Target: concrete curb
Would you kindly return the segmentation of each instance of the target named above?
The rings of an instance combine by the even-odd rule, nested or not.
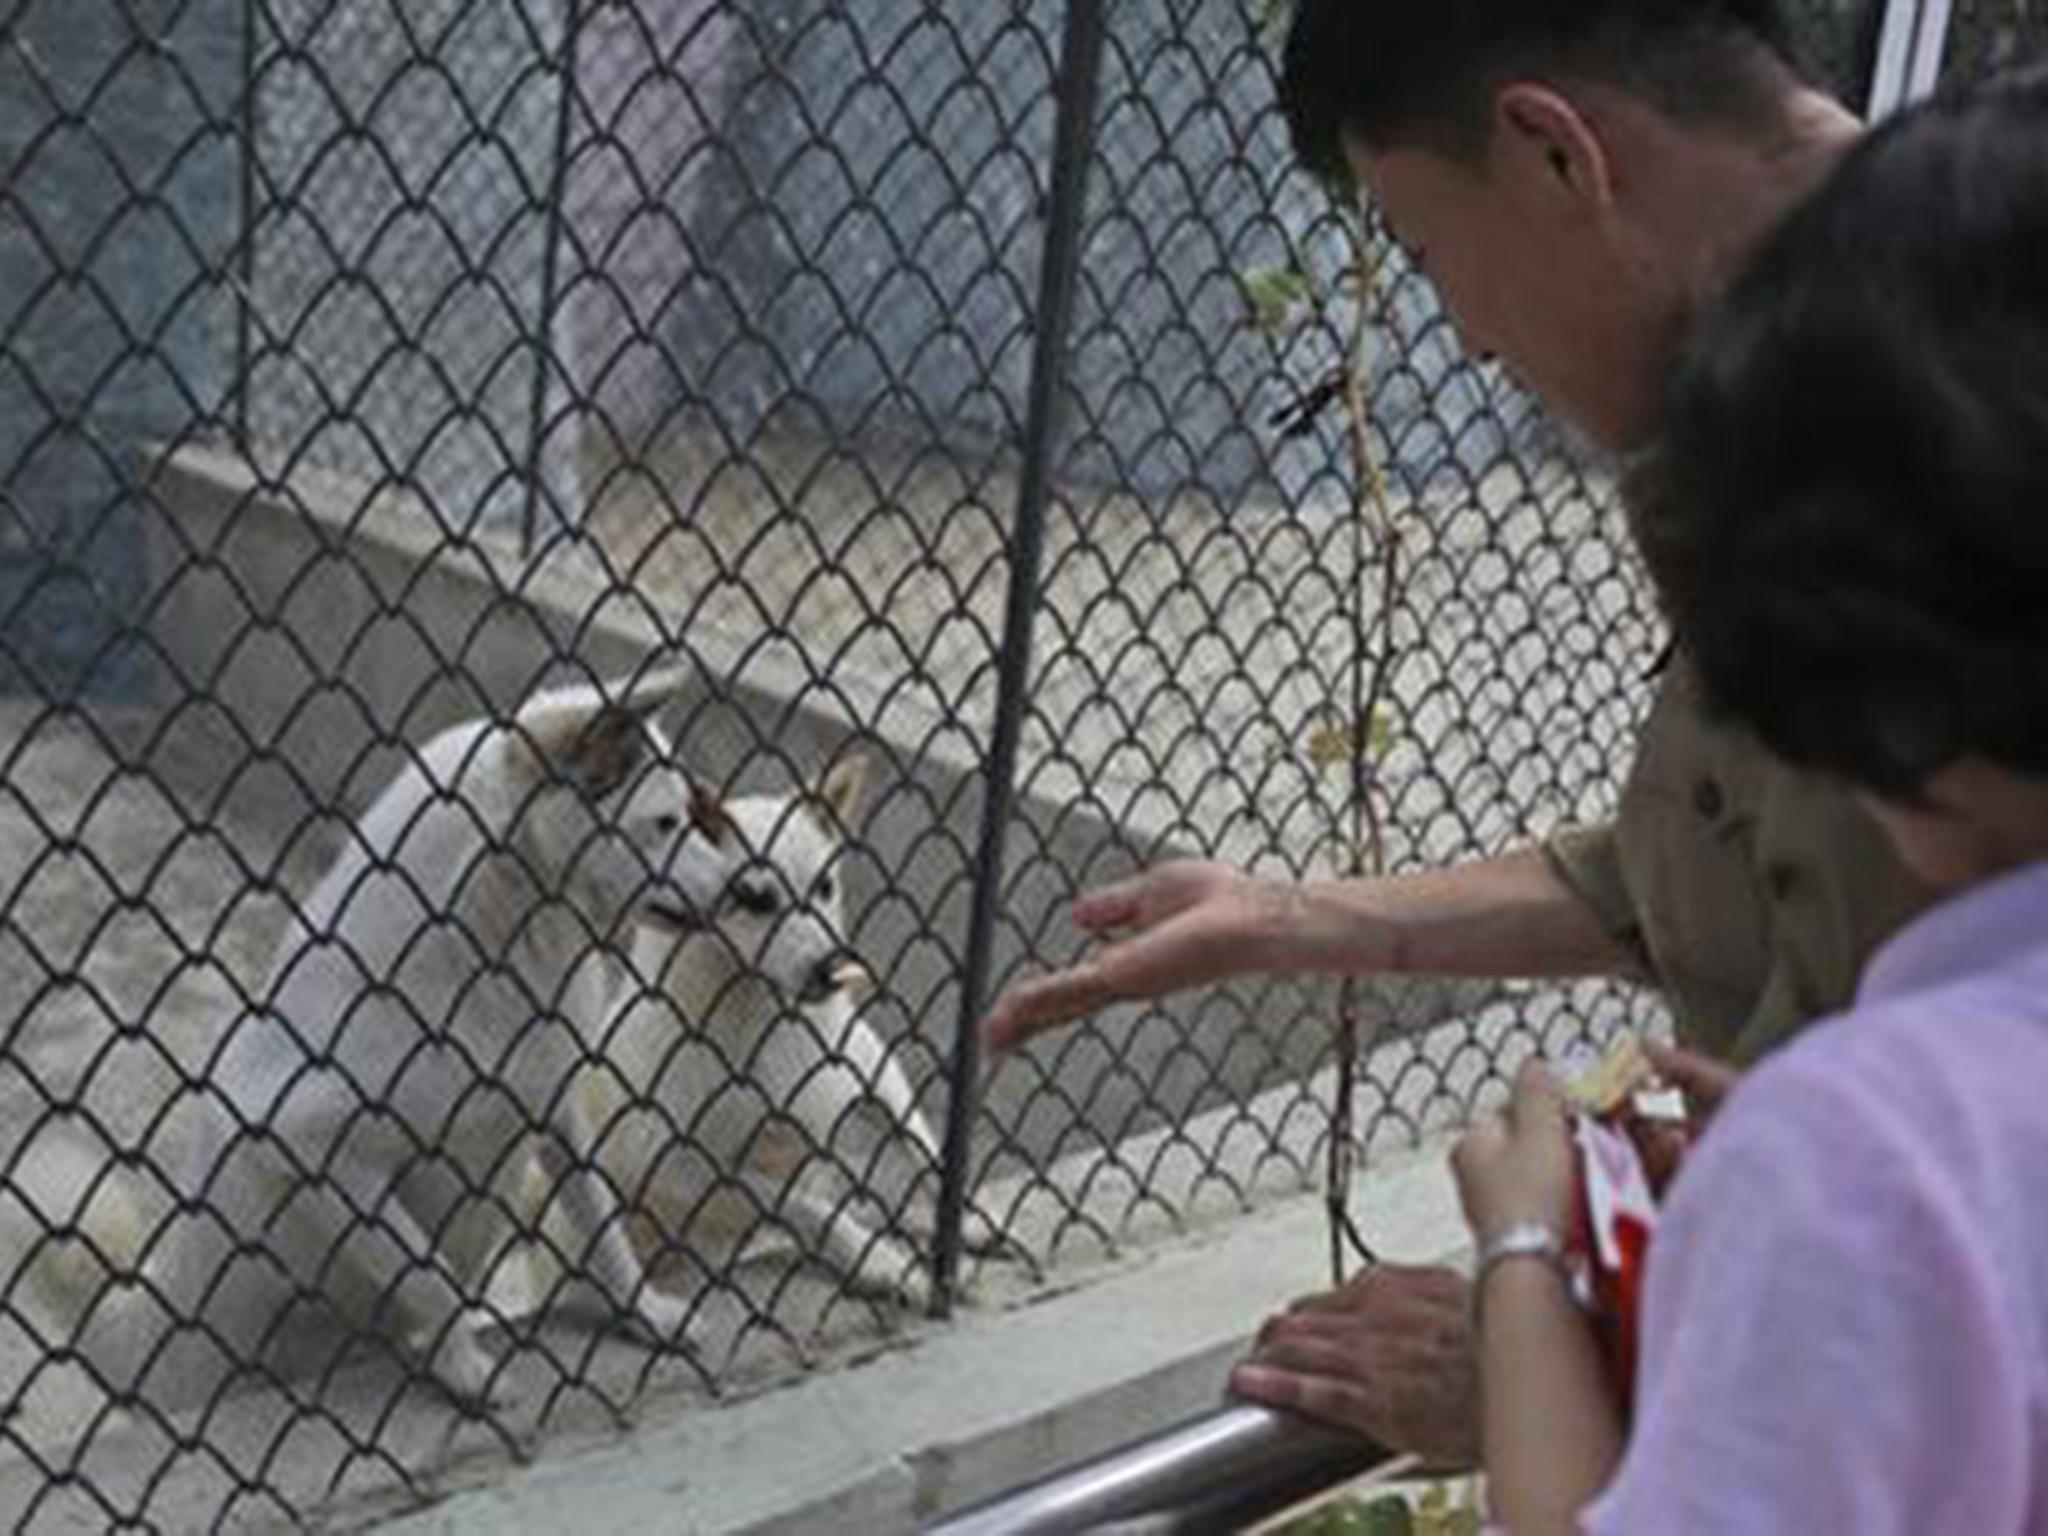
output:
[[[1324,1219],[1319,1198],[1308,1195],[1106,1269],[1081,1286],[992,1313],[968,1315],[908,1348],[731,1406],[695,1410],[669,1424],[643,1426],[630,1440],[548,1458],[486,1489],[452,1495],[436,1507],[378,1526],[396,1536],[505,1536],[573,1531],[579,1536],[641,1536],[651,1529],[697,1536],[788,1536],[816,1532],[909,1533],[926,1520],[1197,1412],[1219,1400],[1228,1367],[1259,1320],[1289,1299],[1323,1285]],[[1405,1260],[1446,1258],[1460,1250],[1464,1234],[1440,1147],[1376,1167],[1363,1222],[1374,1245]]]

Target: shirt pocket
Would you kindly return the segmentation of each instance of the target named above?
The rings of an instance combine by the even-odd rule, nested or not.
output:
[[[1715,729],[1701,715],[1693,675],[1681,662],[1674,664],[1644,729],[1635,769],[1622,797],[1616,832],[1622,868],[1638,916],[1645,948],[1687,1044],[1726,1055],[1743,1030],[1765,986],[1770,964],[1771,917],[1755,854],[1763,758],[1758,748],[1738,733]]]
[[[1847,790],[1827,780],[1780,767],[1763,792],[1755,835],[1755,863],[1769,909],[1772,956],[1768,985],[1734,1054],[1747,1061],[1783,1042],[1806,1023],[1850,1006],[1863,965],[1870,953],[1931,895],[1902,867],[1880,829]]]

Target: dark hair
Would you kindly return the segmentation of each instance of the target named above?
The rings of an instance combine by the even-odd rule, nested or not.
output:
[[[1776,0],[1297,0],[1284,52],[1280,93],[1296,152],[1314,173],[1335,185],[1350,182],[1343,146],[1346,133],[1378,147],[1421,145],[1469,158],[1484,150],[1492,93],[1511,76],[1530,73],[1593,78],[1626,87],[1678,119],[1749,125],[1771,118],[1772,90],[1787,72],[1804,77]]]
[[[1771,238],[1695,334],[1673,379],[1661,438],[1631,490],[1637,530],[1677,632],[1697,663],[1709,705],[1750,728],[1781,757],[1897,798],[1912,799],[1932,772],[1966,754],[2048,774],[2048,72],[2034,71],[1903,114],[1866,138]]]

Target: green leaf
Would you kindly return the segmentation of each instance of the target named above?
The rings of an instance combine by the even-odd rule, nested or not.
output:
[[[1339,717],[1321,722],[1311,731],[1307,744],[1307,752],[1311,765],[1319,772],[1327,772],[1332,766],[1346,761],[1350,752],[1350,733],[1345,729],[1343,720]]]
[[[1387,1495],[1363,1506],[1364,1521],[1359,1528],[1360,1536],[1414,1536],[1415,1522],[1412,1510],[1406,1499],[1398,1495]]]
[[[1306,751],[1311,764],[1317,772],[1328,772],[1332,767],[1348,764],[1355,752],[1369,763],[1380,763],[1393,744],[1396,722],[1392,708],[1382,701],[1374,706],[1370,720],[1360,724],[1341,711],[1327,708],[1318,716],[1306,742]]]
[[[1366,1502],[1352,1496],[1343,1496],[1328,1502],[1280,1528],[1276,1536],[1415,1536],[1414,1518],[1407,1501],[1398,1494],[1389,1494]]]
[[[1479,1536],[1482,1524],[1470,1483],[1457,1507],[1453,1507],[1449,1487],[1443,1483],[1433,1483],[1417,1498],[1415,1536]]]
[[[1237,280],[1246,301],[1254,326],[1269,333],[1285,327],[1297,307],[1308,302],[1314,292],[1306,274],[1291,265],[1246,270],[1237,274]]]
[[[1395,728],[1395,716],[1390,706],[1382,703],[1375,705],[1366,729],[1364,748],[1368,761],[1376,763],[1383,759],[1393,743]]]
[[[1292,0],[1248,0],[1248,12],[1255,29],[1270,45],[1277,46],[1284,42],[1286,28],[1292,12]]]

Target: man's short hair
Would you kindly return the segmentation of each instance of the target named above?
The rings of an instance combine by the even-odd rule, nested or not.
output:
[[[1284,52],[1280,94],[1297,154],[1315,174],[1337,186],[1351,180],[1344,152],[1347,135],[1375,148],[1422,147],[1469,159],[1484,153],[1494,90],[1513,77],[1529,75],[1596,80],[1628,89],[1681,121],[1773,125],[1775,96],[1787,73],[1805,78],[1777,0],[1297,0]]]
[[[2048,72],[2036,70],[1910,111],[1868,136],[1769,240],[1697,330],[1672,381],[1662,435],[1631,491],[1638,534],[1677,631],[1697,662],[1709,704],[1750,728],[1778,755],[1895,798],[1912,799],[1933,772],[1964,756],[1983,756],[2025,773],[2048,774]]]

